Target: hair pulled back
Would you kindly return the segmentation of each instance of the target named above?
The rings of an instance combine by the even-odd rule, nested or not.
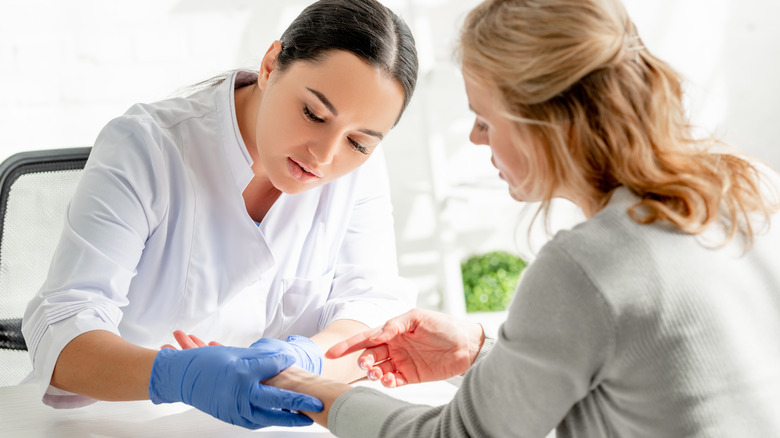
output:
[[[523,152],[536,173],[528,183],[543,202],[538,212],[549,213],[550,199],[564,186],[600,210],[617,187],[625,186],[642,199],[628,211],[634,220],[643,224],[665,221],[688,233],[698,234],[714,222],[721,222],[728,242],[739,231],[752,243],[753,231],[748,215],[755,212],[767,217],[778,208],[761,197],[762,181],[757,167],[732,154],[713,153],[708,146],[717,144],[714,140],[693,139],[682,101],[683,92],[680,77],[669,65],[654,56],[644,47],[633,23],[619,0],[486,0],[469,14],[462,29],[458,51],[465,74],[492,91],[516,127],[538,142],[539,147]]]
[[[414,38],[407,24],[397,15],[376,0],[320,0],[306,7],[286,30],[281,37],[282,50],[277,59],[277,68],[283,71],[296,61],[316,62],[329,52],[335,50],[343,50],[352,53],[370,65],[383,71],[402,86],[404,93],[403,113],[412,96],[416,85],[418,70],[418,62]]]

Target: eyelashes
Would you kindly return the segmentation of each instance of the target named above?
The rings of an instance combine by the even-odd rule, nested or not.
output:
[[[348,138],[348,140],[354,149],[359,152],[365,155],[368,155],[369,153],[367,148],[361,145],[353,140]]]
[[[488,129],[488,125],[484,122],[483,122],[478,119],[476,119],[475,122],[475,126],[478,131],[483,132],[487,131]]]
[[[308,107],[309,106],[304,106],[303,108],[303,112],[306,118],[311,121],[315,123],[324,123],[323,119],[316,116]]]
[[[325,123],[325,120],[315,115],[308,106],[304,105],[303,110],[304,115],[309,121],[313,123],[320,124]],[[370,154],[369,153],[368,149],[352,139],[348,137],[348,141],[353,149],[362,154],[366,155]]]

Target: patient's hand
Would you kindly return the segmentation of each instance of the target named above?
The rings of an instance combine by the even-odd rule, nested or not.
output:
[[[331,347],[325,354],[325,358],[335,358],[366,348],[357,361],[360,367],[367,370],[368,378],[374,380],[380,379],[383,385],[390,388],[408,384],[440,380],[464,374],[476,358],[484,340],[484,332],[480,324],[460,321],[448,315],[436,312],[414,309],[387,322],[383,327],[366,331],[356,335]]]

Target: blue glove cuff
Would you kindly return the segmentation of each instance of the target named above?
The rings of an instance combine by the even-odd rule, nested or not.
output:
[[[172,349],[164,348],[159,351],[156,356],[153,365],[148,390],[151,401],[155,404],[182,402],[181,383],[183,373],[191,359],[183,357],[186,355],[185,350],[181,351]]]
[[[310,372],[321,375],[324,357],[322,352],[317,344],[307,337],[298,335],[293,335],[286,338],[286,342],[290,344],[294,349],[299,358],[296,361],[296,365]]]

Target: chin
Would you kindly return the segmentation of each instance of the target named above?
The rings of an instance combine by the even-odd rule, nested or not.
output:
[[[512,199],[519,202],[527,202],[527,196],[518,189],[510,186],[508,188],[508,192]]]
[[[527,188],[526,190],[516,187],[512,187],[508,187],[508,191],[513,200],[520,202],[525,202],[529,203],[540,202],[544,199],[542,195],[538,193],[534,193],[532,188]]]
[[[315,181],[308,183],[303,183],[293,180],[288,180],[279,183],[272,181],[273,185],[279,190],[284,193],[290,195],[299,194],[323,185],[323,181]]]
[[[509,193],[513,200],[517,201],[518,202],[526,202],[526,199],[515,191],[509,190]]]

